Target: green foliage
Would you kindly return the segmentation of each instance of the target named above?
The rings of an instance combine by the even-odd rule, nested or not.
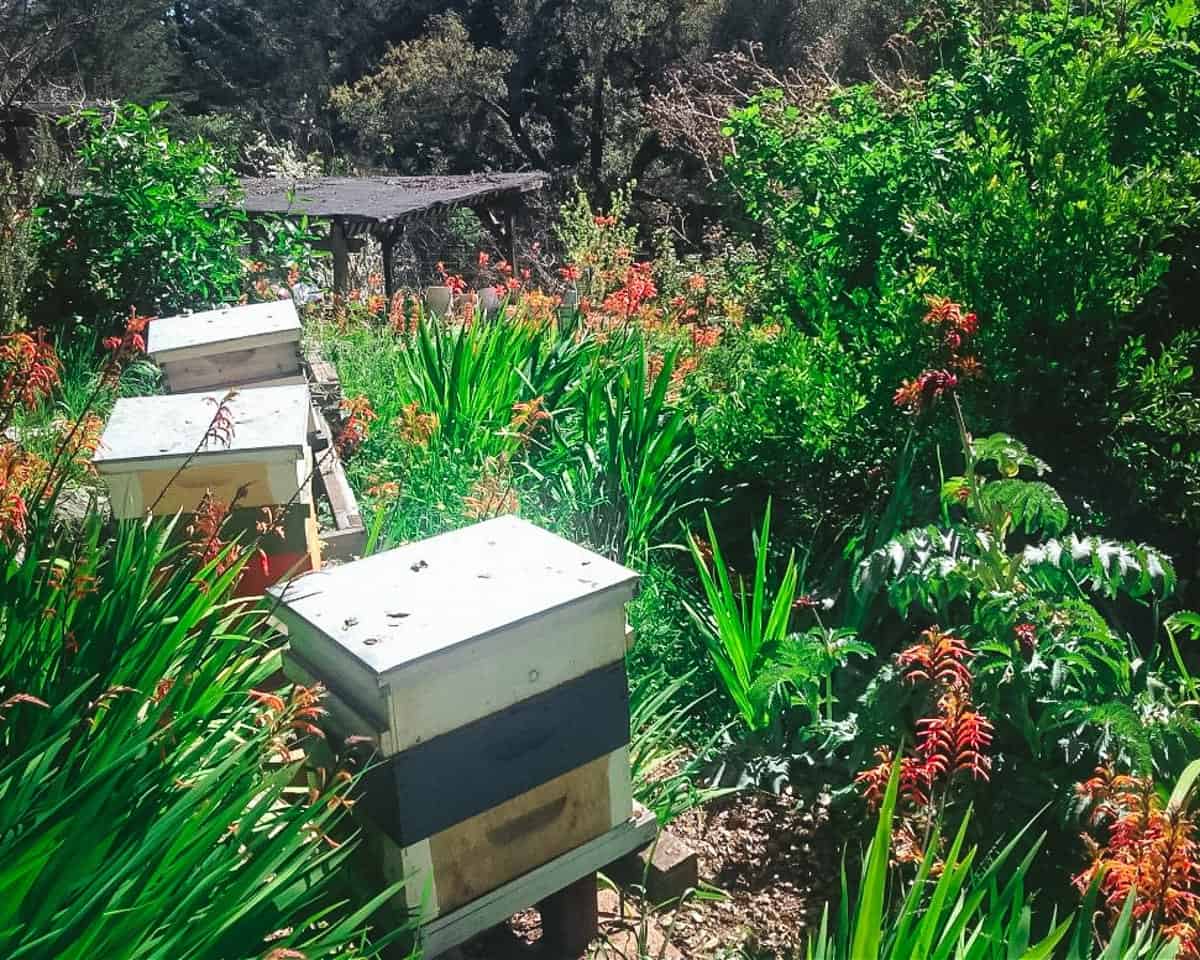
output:
[[[7,957],[256,959],[273,950],[298,951],[308,958],[375,955],[364,935],[365,923],[395,889],[356,909],[347,903],[337,881],[353,846],[324,840],[340,831],[340,801],[351,785],[318,789],[315,802],[290,786],[305,770],[290,752],[304,745],[298,732],[313,717],[303,692],[283,690],[275,701],[251,692],[275,670],[260,613],[228,599],[242,565],[217,573],[220,557],[198,571],[163,523],[125,523],[109,535],[95,513],[70,537],[52,532],[44,509],[22,551],[5,549],[0,577],[0,854],[9,866],[0,876],[0,951]]]
[[[41,195],[56,186],[61,174],[59,152],[43,122],[34,130],[28,169],[17,169],[8,160],[0,161],[0,334],[11,333],[25,325],[30,283],[38,269],[37,208]]]
[[[701,469],[683,413],[667,399],[677,356],[668,353],[657,376],[648,375],[645,347],[640,343],[635,354],[612,368],[602,361],[594,363],[576,395],[576,405],[570,416],[554,419],[552,448],[537,468],[537,474],[550,482],[552,498],[586,506],[581,517],[589,541],[614,556],[627,559],[642,559],[655,541],[669,529],[689,503],[683,499],[688,484]],[[594,498],[588,510],[588,497]]]
[[[475,323],[456,327],[428,321],[420,323],[412,349],[397,350],[393,356],[400,366],[396,399],[415,401],[421,410],[437,415],[441,440],[453,449],[484,456],[514,450],[520,440],[508,429],[514,414],[514,404],[540,397],[547,409],[556,410],[569,389],[577,387],[594,352],[589,344],[576,340],[568,333],[530,323]]]
[[[1164,520],[1187,509],[1186,476],[1172,444],[1191,449],[1180,405],[1172,400],[1169,428],[1143,422],[1133,401],[1119,405],[1129,445],[1141,434],[1150,449],[1125,448],[1130,464],[1165,458],[1159,470],[1113,472],[1123,483],[1099,491],[1087,482],[1111,463],[1109,438],[1096,425],[1109,419],[1119,357],[1131,333],[1160,343],[1187,322],[1189,244],[1175,241],[1195,229],[1200,188],[1200,85],[1196,81],[1200,52],[1184,16],[1155,1],[1119,6],[1014,3],[990,13],[974,4],[947,3],[931,59],[942,66],[920,86],[889,91],[865,84],[836,90],[820,110],[793,106],[781,94],[765,95],[733,114],[726,127],[735,147],[727,162],[728,180],[761,234],[764,263],[753,279],[763,287],[765,313],[825,339],[832,329],[855,364],[868,411],[885,409],[901,368],[910,373],[925,366],[927,327],[915,321],[924,295],[935,292],[969,305],[981,318],[976,348],[986,376],[972,388],[971,410],[986,429],[1011,429],[1042,449],[1059,449],[1068,501],[1086,496],[1095,509],[1131,518],[1130,492],[1155,488],[1158,510],[1137,511],[1137,525],[1168,528]],[[1179,250],[1180,269],[1172,275],[1170,250]],[[1174,362],[1176,379],[1187,366]]]
[[[816,628],[800,635],[790,632],[799,576],[794,557],[789,555],[781,578],[773,588],[768,583],[768,559],[770,555],[770,506],[755,544],[755,570],[750,588],[739,578],[735,587],[711,522],[706,513],[707,546],[689,534],[689,546],[708,605],[702,610],[688,603],[688,611],[705,641],[723,688],[736,707],[742,723],[749,733],[778,745],[786,735],[786,713],[790,707],[802,705],[808,709],[808,722],[815,723],[832,714],[832,674],[853,656],[866,656],[874,652],[851,631]]]
[[[871,387],[857,359],[828,330],[810,335],[790,326],[728,328],[721,343],[705,354],[684,395],[684,404],[696,424],[697,443],[732,486],[750,483],[776,497],[787,511],[803,519],[809,529],[831,519],[845,521],[862,504],[867,472],[887,455],[878,448],[878,435],[865,412]]]
[[[563,250],[565,263],[579,268],[581,275],[574,287],[581,298],[600,299],[607,292],[608,284],[604,278],[621,274],[630,252],[638,248],[638,227],[631,219],[632,198],[637,183],[628,183],[614,190],[609,197],[606,214],[594,208],[588,196],[576,181],[572,198],[560,206],[554,233]]]
[[[644,342],[634,333],[597,339],[579,329],[578,318],[568,315],[548,324],[519,314],[500,322],[451,323],[424,318],[413,334],[398,334],[367,327],[325,332],[328,355],[338,363],[347,391],[370,397],[380,420],[361,450],[361,461],[369,463],[368,486],[398,481],[410,505],[389,507],[395,515],[412,509],[411,490],[452,525],[466,515],[463,500],[482,487],[500,487],[497,508],[512,509],[509,493],[528,510],[552,517],[597,549],[619,558],[643,559],[650,548],[669,533],[688,501],[688,486],[700,468],[686,419],[669,397],[675,358],[668,354],[658,372],[650,376]],[[430,437],[417,443],[405,435],[405,422],[432,415]],[[522,419],[521,408],[534,411],[537,420]],[[425,507],[417,507],[417,515],[429,516]]]
[[[1110,403],[1113,457],[1126,482],[1146,506],[1162,513],[1165,520],[1194,527],[1200,524],[1200,383],[1196,372],[1200,357],[1200,332],[1185,329],[1153,354],[1143,335],[1130,340],[1122,350],[1117,367],[1117,388]]]
[[[202,141],[181,142],[173,140],[161,122],[164,103],[145,108],[134,105],[119,105],[109,117],[97,110],[83,111],[78,118],[86,134],[79,152],[80,178],[72,192],[49,197],[42,220],[41,256],[43,268],[35,314],[55,322],[72,314],[103,327],[135,305],[142,313],[161,314],[238,299],[244,272],[240,255],[248,241],[245,212],[239,207],[240,186],[212,146]]]
[[[765,732],[772,724],[772,712],[769,699],[776,691],[772,688],[764,692],[755,682],[787,636],[797,585],[797,572],[794,557],[789,557],[783,576],[769,597],[767,583],[770,513],[764,515],[762,530],[756,542],[756,559],[753,583],[748,593],[743,582],[735,589],[710,520],[705,514],[712,565],[694,536],[689,536],[689,546],[708,602],[708,610],[703,613],[689,605],[689,611],[705,639],[726,691],[736,706],[743,723],[751,733]]]
[[[703,765],[717,738],[714,734],[697,749],[684,749],[699,700],[688,701],[682,698],[691,678],[690,672],[672,679],[660,673],[631,678],[630,705],[630,759],[635,799],[654,812],[660,824],[665,826],[677,817],[728,792],[701,785]]]
[[[1049,465],[1044,461],[1033,455],[1022,441],[1002,433],[996,433],[989,436],[971,440],[971,450],[976,464],[993,464],[1001,477],[1008,478],[1016,477],[1022,468],[1031,470],[1039,477],[1051,471]]]
[[[432,17],[427,34],[389,48],[376,70],[352,83],[333,88],[329,101],[341,121],[352,131],[361,151],[389,164],[425,173],[461,163],[471,149],[470,138],[483,132],[474,128],[481,101],[500,99],[503,94],[503,75],[512,63],[512,55],[493,46],[475,47],[460,17],[452,12]],[[483,115],[493,137],[501,132],[498,118]]]
[[[842,874],[843,897],[837,917],[831,922],[827,906],[818,932],[806,945],[807,960],[1034,960],[1063,956],[1068,960],[1170,960],[1178,953],[1178,944],[1155,942],[1152,927],[1135,928],[1132,916],[1134,899],[1131,895],[1106,945],[1094,945],[1090,921],[1095,909],[1097,890],[1092,888],[1078,917],[1051,921],[1044,934],[1034,934],[1033,910],[1036,902],[1025,881],[1043,840],[1036,840],[1019,861],[1012,861],[1025,832],[1021,831],[983,865],[976,864],[979,850],[966,844],[969,815],[964,818],[943,856],[938,855],[940,828],[936,831],[913,877],[908,883],[889,886],[889,861],[893,847],[893,821],[897,799],[900,769],[897,763],[882,804],[874,834],[864,858],[859,883],[851,900],[844,866]]]
[[[975,694],[981,710],[996,724],[997,765],[1031,781],[1024,797],[1052,800],[1059,786],[1085,775],[1100,757],[1117,758],[1135,770],[1170,778],[1200,743],[1200,722],[1188,697],[1187,675],[1176,645],[1174,659],[1168,657],[1155,622],[1122,610],[1142,604],[1158,604],[1175,590],[1175,574],[1169,559],[1152,547],[1066,531],[1071,520],[1061,499],[1043,480],[1020,477],[1021,468],[1041,476],[1050,468],[1012,439],[998,435],[970,444],[967,474],[946,482],[945,524],[908,530],[864,559],[854,584],[859,594],[869,597],[885,587],[892,607],[904,617],[957,625],[974,650]],[[978,471],[981,463],[992,465],[1002,476],[990,479]],[[884,698],[875,705],[885,713],[896,708]]]

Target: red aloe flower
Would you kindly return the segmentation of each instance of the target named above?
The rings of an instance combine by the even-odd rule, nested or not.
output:
[[[334,442],[338,454],[344,457],[350,455],[357,450],[368,437],[370,430],[369,424],[378,418],[367,397],[361,395],[353,398],[342,399],[341,406],[348,416]]]
[[[61,365],[53,346],[45,340],[45,330],[39,329],[32,334],[22,332],[14,333],[0,339],[0,399],[10,409],[12,404],[19,404],[32,411],[49,397],[60,381]]]
[[[967,663],[971,655],[970,651],[961,639],[951,634],[944,633],[935,625],[922,632],[921,642],[906,649],[897,656],[897,664],[906,669],[906,680],[913,683],[920,681],[928,683],[935,682],[951,687],[969,688],[974,681]]]
[[[1200,841],[1194,816],[1183,807],[1165,807],[1151,778],[1115,774],[1108,768],[1098,768],[1094,776],[1075,788],[1081,797],[1095,805],[1090,822],[1107,830],[1107,840],[1101,843],[1086,834],[1082,837],[1089,852],[1090,864],[1073,879],[1082,894],[1098,879],[1110,923],[1116,919],[1130,896],[1134,897],[1134,917],[1155,922],[1163,936],[1180,942],[1180,956],[1195,960],[1200,957]]]
[[[1020,623],[1013,628],[1014,634],[1023,655],[1027,658],[1031,657],[1036,648],[1037,634],[1037,629],[1035,625],[1030,623]]]

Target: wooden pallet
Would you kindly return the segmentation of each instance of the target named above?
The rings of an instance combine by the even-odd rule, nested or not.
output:
[[[657,822],[653,813],[636,804],[633,817],[619,826],[465,905],[424,925],[421,931],[422,955],[429,960],[504,922],[519,911],[541,903],[544,912],[543,925],[547,930],[576,925],[582,928],[576,932],[588,937],[588,920],[571,915],[579,901],[589,896],[594,905],[596,887],[587,885],[588,879],[615,861],[652,843],[657,832]],[[562,939],[565,932],[559,931],[555,939]]]

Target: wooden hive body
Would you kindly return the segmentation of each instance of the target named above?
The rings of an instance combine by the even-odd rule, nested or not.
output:
[[[292,581],[271,591],[282,597],[276,614],[289,634],[288,670],[300,681],[321,680],[329,690],[330,720],[337,733],[371,737],[381,758],[368,776],[359,809],[374,826],[384,868],[397,877],[416,873],[407,896],[430,917],[453,909],[616,827],[631,816],[628,691],[625,673],[625,604],[636,590],[636,574],[517,518],[503,517]]]
[[[301,326],[295,307],[290,299],[239,306],[153,320],[149,328],[147,351],[164,371],[168,388],[173,394],[232,386],[266,386],[304,383],[300,346]]]
[[[208,491],[225,504],[235,506],[220,536],[226,541],[241,533],[243,543],[256,538],[256,524],[266,518],[262,508],[270,508],[277,531],[262,539],[268,569],[246,586],[265,586],[286,573],[318,565],[316,522],[311,492],[312,454],[307,441],[311,412],[307,385],[242,389],[225,403],[233,428],[227,445],[219,437],[202,444],[226,391],[118,399],[92,461],[108,488],[114,518],[137,519],[149,513],[165,516],[183,513],[182,530]]]

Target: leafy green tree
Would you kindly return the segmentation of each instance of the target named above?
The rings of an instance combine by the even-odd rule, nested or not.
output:
[[[238,182],[208,143],[200,140],[183,142],[172,139],[161,123],[163,103],[146,108],[130,105],[117,108],[110,118],[100,111],[84,111],[80,116],[88,137],[79,154],[82,170],[77,189],[50,197],[41,220],[41,274],[34,291],[34,315],[52,325],[74,315],[103,327],[132,306],[144,314],[165,313],[237,299],[245,272],[240,258],[248,241],[245,213],[238,203]]]

